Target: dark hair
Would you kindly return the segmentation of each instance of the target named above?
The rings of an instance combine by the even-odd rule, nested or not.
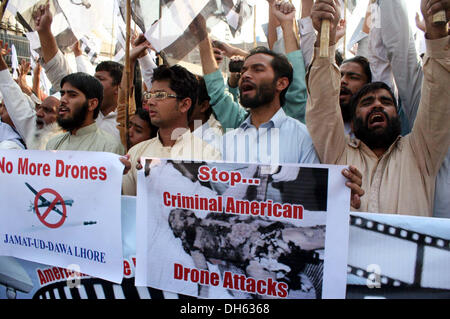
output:
[[[280,93],[280,105],[283,106],[285,102],[285,95],[293,79],[293,69],[291,64],[285,55],[277,53],[263,46],[258,46],[250,51],[249,54],[245,59],[246,60],[250,57],[256,54],[266,54],[272,56],[273,58],[271,62],[271,66],[274,71],[275,75],[275,81],[282,77],[287,77],[289,81],[289,85]]]
[[[134,69],[134,75],[133,79],[134,93],[135,105],[138,106],[142,106],[143,101],[142,100],[143,89],[142,84],[142,76],[141,69],[138,62],[137,64],[136,62]]]
[[[211,99],[208,93],[205,81],[203,77],[201,76],[197,76],[198,84],[198,99],[197,104],[199,104],[199,105],[205,101],[208,101],[208,103]],[[209,107],[205,113],[205,115],[208,119],[211,115],[213,111],[212,108],[213,107]]]
[[[365,84],[357,93],[353,95],[350,101],[350,106],[352,113],[351,112],[353,120],[355,118],[356,110],[358,104],[362,97],[363,97],[372,92],[376,91],[380,89],[384,89],[388,91],[392,98],[393,99],[395,108],[397,109],[397,102],[394,94],[392,90],[386,83],[382,82],[374,82],[366,84]]]
[[[336,50],[335,52],[335,56],[336,64],[339,66],[341,66],[343,62],[343,57],[341,53],[339,52],[341,51]]]
[[[367,78],[367,83],[371,83],[372,81],[372,75],[370,67],[370,63],[369,63],[368,59],[363,56],[355,56],[355,57],[348,59],[344,60],[341,64],[341,65],[345,63],[349,63],[351,62],[360,64]]]
[[[170,89],[174,91],[178,97],[177,99],[181,100],[185,98],[190,98],[192,102],[191,106],[188,111],[187,115],[189,119],[197,102],[198,90],[198,82],[196,76],[183,67],[179,65],[175,65],[171,66],[162,65],[155,69],[152,78],[152,82],[157,81],[169,81],[169,85]]]
[[[103,61],[97,65],[95,71],[97,72],[101,71],[105,71],[109,73],[113,80],[112,84],[115,85],[119,85],[121,82],[124,66],[121,64],[117,62],[113,61]]]
[[[137,108],[135,112],[135,115],[139,116],[139,118],[140,118],[147,123],[150,129],[150,138],[153,138],[157,136],[158,127],[152,124],[150,119],[149,112],[145,109],[141,108]]]
[[[80,72],[76,72],[78,73],[73,73],[66,76],[62,79],[60,85],[61,89],[66,82],[79,90],[85,95],[86,99],[91,99],[95,98],[98,99],[98,105],[94,112],[94,119],[96,119],[100,110],[101,105],[103,100],[103,87],[100,81],[94,77],[86,73]]]

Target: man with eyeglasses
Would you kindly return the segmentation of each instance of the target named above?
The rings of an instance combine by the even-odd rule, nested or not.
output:
[[[123,195],[136,195],[136,176],[138,161],[142,156],[151,157],[190,160],[221,160],[221,153],[213,147],[191,133],[188,125],[188,121],[197,100],[197,92],[198,82],[194,74],[179,65],[169,67],[163,65],[154,70],[150,92],[145,92],[143,98],[143,104],[148,109],[151,123],[159,128],[158,132],[156,137],[133,146],[128,153],[131,164],[130,169],[123,179]]]

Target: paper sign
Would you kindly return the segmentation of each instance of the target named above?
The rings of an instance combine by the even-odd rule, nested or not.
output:
[[[16,151],[6,151],[0,151],[0,202],[2,206],[0,213],[0,255],[15,257],[65,268],[69,265],[78,265],[81,272],[119,283],[122,278],[122,264],[120,208],[120,197],[123,166],[115,153],[84,152]]]
[[[146,286],[202,298],[345,298],[349,201],[350,195],[339,166],[301,166],[294,165],[272,166],[254,164],[177,162],[169,160],[141,160],[145,168],[138,173],[137,208],[136,286]]]

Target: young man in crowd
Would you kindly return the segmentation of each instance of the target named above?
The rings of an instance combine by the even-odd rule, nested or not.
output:
[[[43,66],[49,80],[51,81],[53,89],[60,90],[60,82],[63,77],[73,72],[72,71],[62,52],[58,48],[56,41],[51,29],[53,19],[49,5],[41,5],[34,15],[34,21],[36,26],[36,30],[39,36],[43,61]],[[96,67],[94,76],[101,82],[104,88],[104,99],[100,107],[100,112],[96,120],[98,127],[108,132],[120,140],[120,135],[117,127],[116,112],[118,92],[123,70],[123,66],[117,62],[111,61],[104,61]]]
[[[316,42],[315,55],[307,77],[308,90],[307,125],[321,162],[331,164],[355,165],[364,175],[362,187],[367,193],[362,199],[360,210],[372,212],[432,216],[435,177],[450,145],[450,112],[447,86],[450,79],[450,72],[448,44],[449,38],[446,25],[438,26],[431,23],[432,15],[439,8],[447,9],[448,2],[438,0],[429,12],[430,1],[422,0],[421,5],[427,28],[427,54],[424,61],[424,80],[419,111],[411,133],[404,137],[400,136],[401,128],[395,97],[388,85],[378,82],[366,85],[352,98],[351,104],[353,117],[351,124],[356,138],[351,138],[345,134],[339,102],[340,88],[338,67],[334,64],[335,35],[340,13],[339,0],[315,2],[312,12],[312,17],[315,29],[320,33],[321,20],[326,19],[331,20],[329,58],[319,58],[319,41]]]
[[[72,150],[110,152],[122,155],[124,153],[124,149],[120,141],[105,131],[98,128],[95,121],[100,111],[100,107],[103,97],[103,88],[100,82],[95,78],[85,73],[71,73],[61,80],[61,103],[58,109],[57,123],[67,132],[51,139],[46,146],[46,150]]]
[[[130,161],[126,166],[131,168],[123,179],[123,195],[136,195],[137,165],[141,156],[164,158],[192,160],[221,160],[221,153],[213,147],[191,133],[188,123],[193,107],[197,102],[198,82],[196,76],[178,64],[170,67],[163,65],[154,70],[152,85],[150,92],[144,93],[144,102],[148,108],[152,124],[159,128],[156,137],[138,144],[131,148],[128,153]]]
[[[225,134],[220,145],[223,160],[241,162],[252,162],[277,164],[282,163],[319,163],[312,141],[304,124],[286,114],[283,107],[288,96],[289,89],[295,75],[294,69],[286,56],[274,52],[264,47],[258,47],[250,52],[244,62],[239,82],[240,98],[241,105],[249,110],[250,115],[234,130]],[[210,75],[217,73],[217,66],[209,37],[205,34],[199,34],[203,39],[199,45],[206,82]],[[286,15],[277,9],[278,16],[285,31],[285,44],[288,52],[294,52],[296,46],[298,53],[298,47],[293,30],[293,10]],[[359,186],[361,182],[361,175],[352,166],[350,170],[344,170],[343,174],[352,180],[348,184],[352,191],[352,205],[359,206],[359,197],[365,193]],[[205,22],[199,19],[198,23],[199,29],[206,33]],[[279,182],[283,181],[281,176],[292,175],[281,172],[273,178],[280,178]],[[225,96],[224,92],[213,91],[221,96]],[[296,178],[298,174],[294,173],[289,179]],[[301,103],[296,106],[301,109]]]

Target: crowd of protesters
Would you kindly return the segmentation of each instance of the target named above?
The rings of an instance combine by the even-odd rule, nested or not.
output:
[[[418,53],[408,17],[405,0],[387,0],[369,1],[363,32],[368,33],[364,43],[360,42],[355,57],[342,60],[338,47],[346,31],[339,0],[302,0],[301,20],[297,21],[295,8],[290,1],[267,0],[269,5],[269,19],[266,29],[268,45],[254,48],[248,52],[211,38],[204,18],[199,14],[188,29],[197,38],[203,74],[197,75],[177,64],[156,63],[150,52],[154,49],[143,35],[135,36],[129,58],[131,71],[139,65],[140,72],[129,77],[120,63],[105,60],[94,68],[85,60],[78,44],[73,47],[78,68],[73,71],[51,32],[52,15],[48,6],[40,6],[33,16],[41,45],[40,62],[33,78],[33,87],[29,87],[24,79],[29,70],[29,64],[22,62],[18,80],[14,79],[4,59],[9,52],[8,44],[0,41],[0,91],[2,98],[0,109],[0,149],[60,150],[110,152],[123,155],[124,173],[122,189],[124,195],[136,195],[136,172],[143,167],[138,163],[141,156],[176,159],[212,161],[223,160],[244,163],[281,164],[298,163],[335,164],[348,166],[342,172],[351,191],[351,209],[356,211],[450,218],[450,90],[450,39],[448,31],[450,0],[421,0],[421,17],[416,18],[425,46],[424,54]],[[328,57],[319,56],[322,20],[330,20]],[[51,96],[38,87],[41,66],[53,86]],[[446,13],[446,23],[433,23],[433,15],[442,10]],[[222,72],[219,65],[229,60],[229,73]]]

